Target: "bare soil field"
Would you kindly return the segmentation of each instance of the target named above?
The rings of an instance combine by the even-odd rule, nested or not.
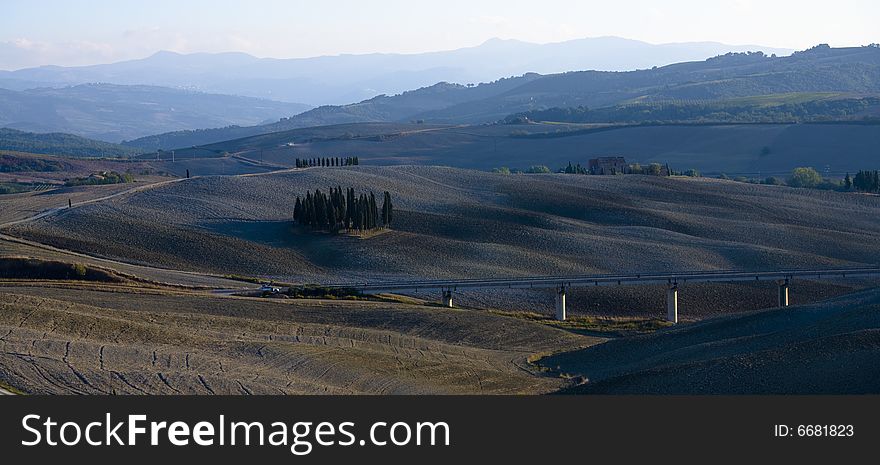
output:
[[[504,175],[440,167],[364,167],[317,168],[260,175],[192,179],[64,211],[41,220],[7,229],[3,232],[66,249],[134,264],[220,275],[258,276],[290,282],[346,282],[364,280],[582,274],[633,271],[787,268],[872,264],[880,254],[880,200],[875,197],[823,191],[746,184],[710,179],[668,178],[640,176]],[[392,231],[365,239],[312,233],[292,227],[292,199],[308,190],[351,185],[358,190],[391,191],[396,210]],[[755,284],[691,285],[681,293],[684,319],[773,305],[773,287]],[[575,289],[570,306],[575,313],[657,316],[662,306],[662,289],[642,288]],[[544,291],[462,293],[462,305],[538,311],[548,311],[553,299]],[[794,302],[809,302],[838,295],[871,283],[846,283],[793,287]]]
[[[587,383],[565,388],[564,393],[622,394],[880,394],[880,289],[873,289],[814,304],[754,312],[708,320],[638,337],[614,340],[594,347],[555,355],[541,360],[540,365],[585,378]]]
[[[398,303],[358,301],[305,301],[224,297],[196,293],[130,289],[106,285],[20,284],[0,284],[0,381],[26,393],[133,394],[346,394],[547,393],[564,387],[570,381],[539,370],[528,361],[549,352],[586,347],[603,339],[579,335],[524,320],[496,315],[485,311],[455,310]]]

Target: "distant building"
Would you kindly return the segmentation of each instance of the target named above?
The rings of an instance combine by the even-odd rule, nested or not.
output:
[[[626,174],[628,169],[627,163],[624,157],[601,157],[589,160],[588,167],[591,174],[596,175],[605,175]]]

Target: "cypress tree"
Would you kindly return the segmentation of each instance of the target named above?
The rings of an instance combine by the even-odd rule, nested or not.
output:
[[[337,217],[334,209],[331,202],[328,201],[329,211],[328,217],[328,221],[329,231],[333,232],[337,231]]]
[[[382,209],[382,219],[383,227],[387,227],[391,224],[393,215],[392,210],[393,208],[389,191],[385,191],[384,194]]]
[[[305,210],[304,224],[314,227],[316,215],[314,205],[314,199],[309,191],[307,192]]]
[[[378,225],[378,215],[377,204],[373,193],[371,190],[369,198],[369,203],[370,213],[369,215],[370,219],[370,223],[369,225],[370,229],[375,229]]]
[[[302,220],[302,207],[301,202],[299,197],[297,196],[296,198],[293,215],[293,219],[295,223]]]
[[[361,194],[359,201],[358,209],[359,219],[359,229],[363,230],[368,228],[367,216],[368,204],[365,194]]]

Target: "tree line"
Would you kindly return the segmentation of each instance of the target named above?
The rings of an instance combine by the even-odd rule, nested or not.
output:
[[[294,223],[309,227],[314,230],[318,230],[330,232],[338,232],[344,230],[366,231],[389,227],[393,219],[393,206],[390,193],[385,190],[381,207],[378,206],[375,196],[372,191],[368,194],[356,195],[354,188],[347,188],[344,193],[341,187],[331,188],[329,194],[316,189],[314,194],[309,191],[302,200],[298,195],[295,201],[293,217]]]
[[[848,172],[843,179],[837,178],[825,178],[818,171],[811,167],[798,167],[793,170],[788,178],[773,176],[765,178],[749,178],[742,176],[732,178],[722,173],[718,178],[750,183],[793,187],[798,188],[807,188],[827,190],[834,190],[842,192],[851,191],[856,191],[874,193],[880,193],[880,170],[862,170],[852,177]]]
[[[66,180],[65,185],[70,186],[97,185],[117,184],[124,183],[130,183],[134,182],[134,176],[130,173],[119,173],[115,171],[105,172],[94,173],[88,177],[80,177]]]
[[[862,119],[867,110],[880,106],[880,98],[873,97],[834,99],[821,99],[798,102],[789,102],[782,98],[767,97],[754,102],[685,99],[656,101],[597,108],[580,107],[557,107],[514,114],[505,118],[506,124],[519,124],[535,121],[546,121],[580,123],[620,122],[631,123],[703,123],[707,122],[724,123],[771,123],[845,121]]]
[[[359,160],[357,156],[352,157],[323,157],[303,159],[296,158],[296,168],[314,167],[318,166],[322,167],[341,166],[350,166],[359,165]]]
[[[860,170],[854,177],[850,177],[849,172],[844,179],[844,185],[848,190],[853,189],[864,192],[880,192],[880,171],[876,170]]]

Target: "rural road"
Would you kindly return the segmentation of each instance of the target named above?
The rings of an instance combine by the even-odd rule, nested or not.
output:
[[[76,203],[72,208],[65,205],[45,210],[29,217],[0,224],[0,229],[37,220],[55,214],[64,210],[107,200],[125,195],[142,191],[174,183],[181,182],[187,178],[179,178],[166,181],[162,181],[133,187],[129,189],[111,194],[83,201]]]
[[[0,224],[0,229],[41,219],[71,208],[76,208],[82,206],[104,201],[123,196],[189,180],[193,180],[201,178],[203,176],[194,176],[190,178],[179,178],[136,186],[122,191],[91,199],[78,202],[71,207],[64,205],[44,210],[36,214],[29,217]],[[305,168],[288,168],[277,165],[263,164],[268,167],[276,167],[281,168],[273,171],[235,175],[224,175],[231,177],[243,177],[262,176],[302,170]],[[253,160],[246,159],[237,155],[232,157],[250,161],[254,163],[261,163]]]
[[[70,250],[54,247],[50,245],[5,234],[0,231],[0,241],[7,241],[22,244],[68,255],[86,258],[111,265],[132,266],[153,271],[178,273],[184,275],[228,279],[214,274],[163,268],[137,264],[99,257]],[[79,202],[70,207],[64,205],[44,210],[29,217],[0,224],[0,230],[9,227],[45,218],[69,209],[104,201],[130,194],[144,191],[188,180],[188,178],[179,178],[137,186],[115,193]],[[225,291],[236,292],[253,289],[252,285],[235,290],[227,289]],[[260,175],[264,175],[279,172],[256,173]],[[200,177],[191,177],[195,179]]]

